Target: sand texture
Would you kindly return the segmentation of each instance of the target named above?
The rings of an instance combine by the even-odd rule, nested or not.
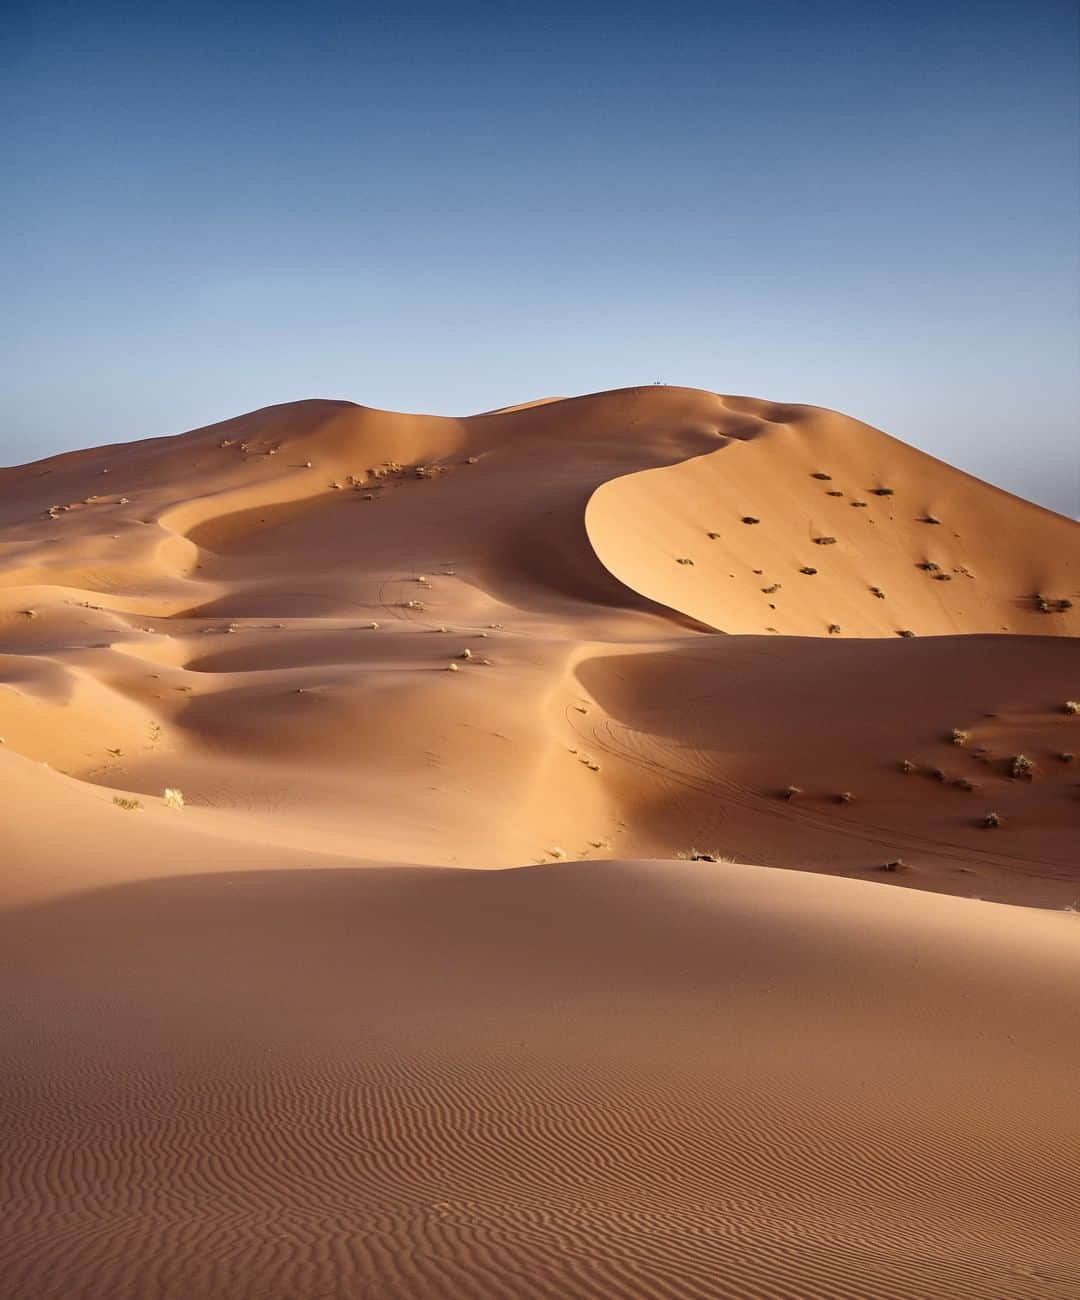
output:
[[[460,419],[387,413],[337,401],[293,402],[177,436],[86,450],[0,471],[0,1034],[0,1297],[4,1300],[438,1300],[1080,1296],[1080,757],[1080,526],[968,476],[870,427],[831,411],[652,386],[525,405]]]

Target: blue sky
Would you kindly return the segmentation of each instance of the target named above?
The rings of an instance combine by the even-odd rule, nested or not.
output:
[[[1080,511],[1080,255],[1076,6],[1063,0],[821,3],[504,4],[101,4],[9,5],[3,30],[5,215],[0,464],[71,447],[174,432],[280,400],[333,395],[380,407],[462,414],[530,398],[662,381],[838,407],[977,473],[1069,513]]]

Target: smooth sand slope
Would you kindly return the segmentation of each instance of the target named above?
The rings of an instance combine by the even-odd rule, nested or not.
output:
[[[1075,988],[1080,980],[1080,918],[769,869],[718,864],[605,862],[474,873],[434,868],[230,873],[134,883],[12,912],[0,924],[5,1054],[2,1273],[5,1295],[48,1300],[82,1297],[505,1297],[1071,1297],[1080,1290]]]
[[[1080,529],[839,414],[687,390],[645,388],[526,405],[464,419],[406,416],[323,400],[270,408],[203,430],[0,470],[0,747],[3,812],[0,1014],[5,1046],[0,1116],[0,1296],[24,1298],[548,1297],[1073,1296],[1079,1294],[1076,1092],[1080,877],[1080,653]],[[696,850],[760,866],[685,860]]]

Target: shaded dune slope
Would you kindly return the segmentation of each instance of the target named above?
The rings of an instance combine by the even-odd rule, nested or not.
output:
[[[393,869],[208,876],[127,886],[15,912],[0,920],[7,1140],[0,1255],[7,1294],[47,1300],[218,1297],[276,1300],[300,1296],[655,1297],[1068,1297],[1080,1286],[1075,1246],[1077,1137],[1070,1084],[1080,1063],[1063,987],[1080,977],[1074,918],[747,867],[606,862],[491,873]]]

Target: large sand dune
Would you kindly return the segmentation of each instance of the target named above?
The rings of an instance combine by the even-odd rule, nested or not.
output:
[[[1080,653],[1080,529],[842,415],[690,390],[645,388],[523,405],[461,420],[392,414],[327,400],[274,407],[180,436],[72,453],[0,472],[0,771],[4,792],[0,1003],[5,1041],[0,1296],[121,1297],[1064,1296],[1080,1295],[1076,1015],[1080,818]],[[695,850],[757,866],[686,860]]]

